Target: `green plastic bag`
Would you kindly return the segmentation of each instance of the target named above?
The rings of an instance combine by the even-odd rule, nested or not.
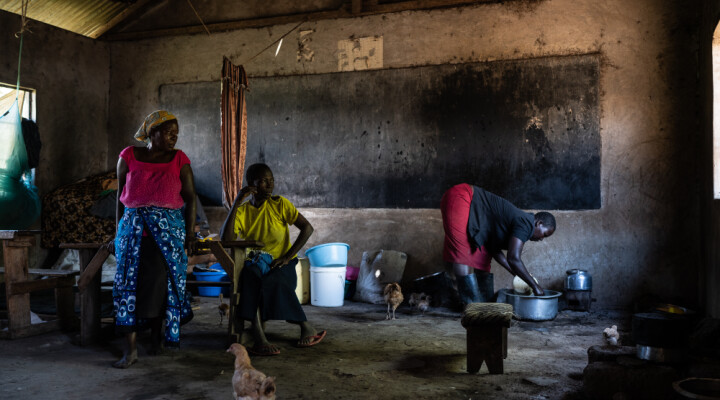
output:
[[[37,189],[31,182],[27,153],[22,133],[22,119],[19,112],[17,98],[9,111],[0,117],[0,230],[18,230],[27,229],[38,219],[41,209]]]

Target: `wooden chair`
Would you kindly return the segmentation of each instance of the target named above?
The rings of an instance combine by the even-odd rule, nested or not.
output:
[[[467,329],[467,369],[469,373],[475,373],[479,371],[483,363],[486,362],[490,374],[503,374],[503,359],[507,357],[507,329],[510,325],[513,313],[512,305],[504,303],[471,303],[466,307],[461,320],[461,325]]]
[[[0,268],[0,273],[4,273],[7,308],[7,315],[8,329],[0,332],[0,337],[12,339],[44,333],[59,329],[67,330],[74,328],[77,324],[74,308],[74,297],[73,288],[78,271],[65,271],[46,269],[29,269],[29,248],[35,245],[35,236],[42,232],[38,230],[24,231],[2,230],[0,234],[0,240],[2,240],[4,268]],[[56,302],[57,318],[37,324],[31,324],[30,292],[54,288]],[[30,279],[30,276],[43,276],[47,279]]]
[[[99,243],[62,243],[59,247],[79,250],[81,270],[78,285],[80,293],[81,326],[80,331],[80,344],[85,345],[96,342],[99,336],[101,325],[101,307],[100,294],[101,284],[99,271],[110,253]],[[230,278],[230,282],[214,282],[190,280],[186,281],[187,287],[208,286],[230,287],[230,315],[228,331],[228,343],[240,342],[244,327],[242,321],[238,321],[233,317],[240,300],[239,287],[239,278],[244,262],[247,248],[260,248],[265,246],[262,242],[254,241],[205,241],[199,243],[199,249],[209,251],[213,253]],[[230,248],[230,255],[225,249]]]

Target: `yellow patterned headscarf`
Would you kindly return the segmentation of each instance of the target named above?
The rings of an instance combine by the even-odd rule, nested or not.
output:
[[[151,113],[146,117],[143,123],[136,133],[135,132],[134,138],[139,141],[146,142],[149,140],[149,134],[152,129],[153,128],[165,122],[178,119],[175,116],[167,111],[163,110],[159,110]]]

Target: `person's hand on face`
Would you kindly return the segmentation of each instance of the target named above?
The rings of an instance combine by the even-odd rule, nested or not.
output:
[[[253,195],[257,193],[257,188],[254,186],[246,186],[241,189],[241,190],[239,194],[239,197],[244,198],[251,194]]]

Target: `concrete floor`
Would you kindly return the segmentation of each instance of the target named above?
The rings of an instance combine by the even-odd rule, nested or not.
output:
[[[590,346],[603,344],[602,330],[611,325],[627,326],[627,315],[602,311],[589,313],[563,311],[553,322],[513,322],[509,332],[508,354],[503,375],[488,375],[485,364],[478,374],[466,373],[465,331],[459,320],[460,315],[444,309],[432,309],[423,316],[403,304],[398,310],[397,320],[385,321],[385,306],[345,301],[344,307],[330,308],[304,306],[309,319],[319,329],[328,329],[328,336],[320,345],[306,349],[293,347],[299,333],[298,327],[279,321],[268,322],[268,337],[282,348],[282,354],[272,357],[252,357],[256,369],[277,377],[277,399],[489,399],[582,399],[582,373],[587,363],[587,350]],[[93,398],[145,400],[154,399],[230,399],[234,357],[226,353],[225,326],[218,326],[217,299],[197,297],[195,320],[184,326],[181,348],[156,357],[146,356],[144,348],[148,338],[144,334],[140,339],[140,361],[128,370],[112,369],[110,365],[121,353],[123,339],[112,337],[99,346],[80,347],[73,344],[73,334],[59,332],[21,339],[0,341],[0,399],[50,398],[61,399]]]

